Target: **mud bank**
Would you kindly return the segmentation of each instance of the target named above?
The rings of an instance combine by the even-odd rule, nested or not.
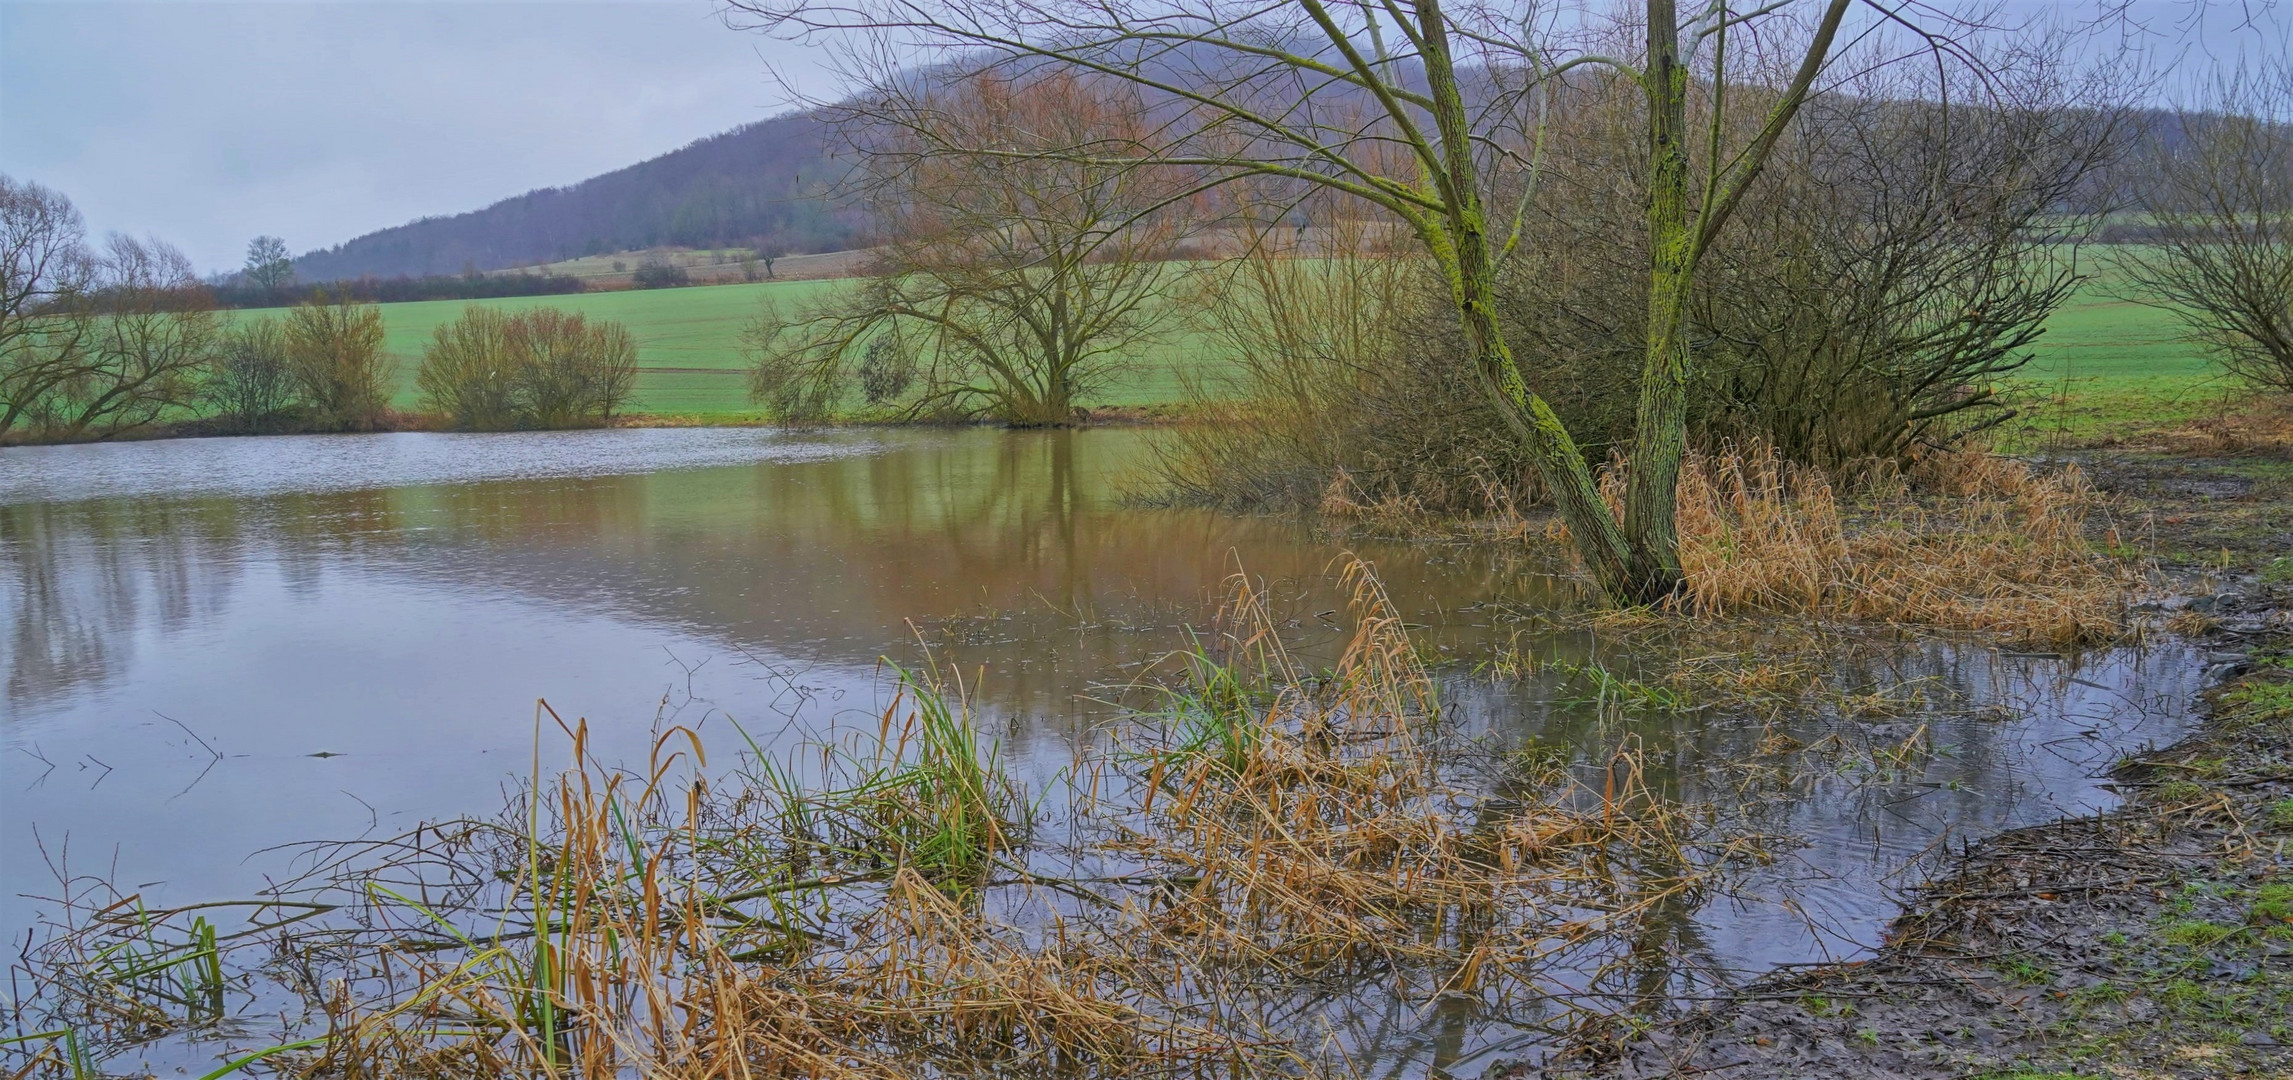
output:
[[[2265,639],[2216,632],[2215,641],[2240,657],[2220,662],[2201,731],[2171,747],[2133,756],[2111,774],[2128,799],[2113,813],[2009,832],[1972,846],[1914,902],[1870,960],[1771,973],[1728,1000],[1671,1021],[1579,1047],[1563,1061],[1501,1073],[1511,1077],[2001,1078],[2293,1076],[2293,772],[2293,641],[2274,612],[2278,632]]]

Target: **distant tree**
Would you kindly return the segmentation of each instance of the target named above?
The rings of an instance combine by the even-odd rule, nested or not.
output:
[[[2123,261],[2131,288],[2125,298],[2166,308],[2179,316],[2191,336],[2206,345],[2229,372],[2252,385],[2293,393],[2293,122],[2293,64],[2280,60],[2257,75],[2239,72],[2203,111],[2185,110],[2177,117],[2180,139],[2153,146],[2153,174],[2143,188],[2141,202],[2155,245],[2129,249]]]
[[[289,363],[286,335],[276,319],[256,319],[243,322],[220,335],[204,377],[203,397],[232,427],[244,431],[261,429],[295,402],[296,386]]]
[[[633,276],[633,280],[639,287],[647,289],[684,286],[691,282],[688,273],[681,267],[659,256],[653,256],[640,265]]]
[[[250,283],[265,291],[276,291],[291,283],[294,276],[291,257],[283,239],[273,236],[263,235],[255,238],[248,245],[244,272]]]
[[[344,297],[330,301],[323,293],[291,309],[286,318],[285,333],[289,368],[304,400],[313,408],[320,422],[340,430],[371,430],[381,421],[387,407],[389,364],[382,350],[384,330],[379,308]]]
[[[774,266],[777,259],[786,253],[784,245],[769,242],[759,246],[756,250],[756,258],[762,262],[764,269],[764,276],[769,279],[776,277]]]
[[[867,280],[775,335],[769,318],[749,335],[756,397],[793,419],[834,407],[887,335],[911,343],[916,389],[900,407],[910,414],[985,415],[1019,427],[1070,423],[1079,402],[1160,331],[1169,252],[1184,223],[1173,206],[1184,185],[1182,174],[1133,168],[1123,158],[1153,123],[1131,93],[1061,72],[1020,80],[992,74],[952,83],[885,110],[868,150],[875,200],[891,241],[883,247]],[[1012,147],[1010,158],[939,152],[949,144]],[[1102,159],[1067,159],[1047,151],[1088,143],[1100,149]]]

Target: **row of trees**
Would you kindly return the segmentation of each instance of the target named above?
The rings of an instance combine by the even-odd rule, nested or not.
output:
[[[1318,249],[1314,229],[1287,235],[1295,268],[1376,261],[1375,318],[1277,328],[1277,306],[1300,286],[1261,272],[1267,291],[1226,307],[1242,338],[1278,336],[1309,360],[1279,373],[1318,399],[1317,428],[1457,444],[1479,426],[1488,456],[1521,463],[1562,516],[1601,589],[1620,602],[1653,602],[1679,586],[1675,483],[1691,437],[1759,433],[1814,461],[1897,455],[1995,423],[2006,411],[1994,392],[2077,280],[2068,245],[2095,223],[2094,168],[2123,142],[2124,85],[2078,85],[2056,53],[1930,8],[1849,0],[1767,3],[1646,1],[1606,23],[1575,10],[1434,0],[1260,4],[1014,0],[985,8],[952,0],[734,0],[760,29],[836,46],[861,83],[836,112],[867,165],[868,189],[893,241],[859,299],[759,322],[752,335],[758,397],[788,416],[833,410],[856,382],[867,402],[909,413],[986,413],[1014,423],[1059,422],[1098,358],[1132,350],[1170,298],[1159,268],[1182,231],[1239,231],[1263,249],[1271,222],[1359,223],[1375,252]],[[1623,472],[1622,506],[1604,501],[1594,471],[1612,454]],[[1333,339],[1365,328],[1376,340],[1366,352]],[[1372,357],[1367,376],[1336,357]]]
[[[198,281],[186,256],[163,242],[113,235],[99,249],[88,246],[81,217],[65,196],[41,186],[0,175],[0,403],[0,436],[58,440],[98,438],[211,409],[247,428],[288,424],[313,431],[371,429],[384,419],[389,371],[383,353],[381,316],[372,306],[317,298],[295,308],[282,321],[230,326],[216,313],[213,293]]]
[[[372,430],[389,425],[393,369],[379,307],[348,295],[313,293],[278,318],[225,319],[181,252],[163,243],[114,235],[98,250],[87,245],[83,221],[68,199],[49,188],[0,177],[0,439],[71,440],[101,438],[164,421],[206,416],[210,429],[239,432]],[[426,405],[459,426],[483,428],[583,426],[608,422],[630,394],[636,368],[636,346],[624,327],[542,307],[513,315],[473,306],[456,322],[437,330],[416,377]]]

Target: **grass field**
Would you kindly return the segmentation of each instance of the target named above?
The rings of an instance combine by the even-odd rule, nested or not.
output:
[[[747,395],[747,368],[740,349],[740,334],[767,302],[787,314],[827,293],[852,286],[849,279],[736,284],[471,301],[425,301],[381,305],[386,329],[385,349],[396,361],[396,408],[417,408],[412,379],[424,348],[435,328],[458,317],[467,305],[515,311],[537,306],[554,307],[624,324],[638,342],[640,374],[629,412],[701,421],[737,422],[760,417]],[[1178,332],[1157,345],[1137,368],[1086,404],[1094,406],[1144,406],[1178,401],[1184,397],[1181,370],[1198,370],[1213,362],[1213,344],[1200,335]],[[236,319],[274,317],[276,309],[235,312]]]
[[[2060,442],[2079,444],[2108,434],[2127,434],[2188,421],[2247,391],[2227,379],[2199,348],[2184,338],[2181,326],[2169,312],[2118,298],[2106,273],[2085,284],[2069,304],[2051,318],[2030,362],[2014,379],[2026,413],[2006,434],[2004,449],[2029,450]]]
[[[2004,434],[2005,449],[2024,450],[2183,421],[2215,408],[2236,390],[2182,334],[2172,316],[2160,310],[2115,298],[2105,275],[2089,283],[2051,320],[2033,361],[2012,380],[2025,412]],[[698,422],[741,422],[760,417],[748,398],[738,337],[746,324],[768,301],[787,313],[832,291],[851,287],[849,280],[809,280],[475,301],[479,305],[515,310],[544,304],[623,323],[638,340],[641,370],[631,412]],[[1206,335],[1180,330],[1153,348],[1134,370],[1086,404],[1094,406],[1149,406],[1182,401],[1185,374],[1214,374],[1224,366],[1224,354]],[[397,407],[415,408],[412,380],[423,346],[436,326],[455,318],[469,301],[435,301],[383,305],[387,349],[397,361]],[[250,311],[237,318],[264,317],[274,312]]]

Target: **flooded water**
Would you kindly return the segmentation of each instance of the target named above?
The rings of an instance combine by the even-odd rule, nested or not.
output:
[[[283,863],[278,844],[403,830],[420,820],[491,811],[536,761],[536,698],[591,723],[605,755],[638,759],[664,709],[720,746],[736,739],[729,722],[778,747],[880,708],[889,695],[882,660],[917,663],[925,645],[963,677],[988,728],[1022,777],[1047,777],[1102,734],[1123,686],[1204,623],[1237,567],[1262,580],[1308,655],[1337,638],[1342,554],[1370,560],[1440,666],[1443,698],[1462,729],[1506,746],[1534,740],[1597,755],[1630,726],[1686,795],[1720,793],[1710,762],[1738,760],[1778,734],[1812,743],[1829,735],[1822,718],[1605,714],[1556,674],[1493,680],[1484,671],[1496,648],[1523,644],[1520,615],[1574,602],[1575,590],[1519,546],[1340,542],[1297,521],[1135,508],[1118,495],[1145,456],[1147,432],[860,431],[813,435],[756,430],[662,430],[512,435],[393,435],[204,440],[0,451],[0,781],[1,929],[21,942],[62,875],[99,874],[160,904],[251,893]],[[1874,943],[1924,854],[1960,838],[2109,805],[2096,772],[2127,749],[2172,740],[2187,722],[2198,666],[2175,649],[2039,657],[1927,641],[1884,652],[1844,683],[1929,686],[1919,707],[1857,727],[1862,744],[1924,739],[1935,750],[1908,772],[1874,784],[1851,756],[1758,796],[1801,843],[1774,869],[1776,902],[1715,900],[1683,923],[1683,948],[1718,973],[1849,955]],[[1394,1032],[1381,1057],[1463,1073],[1507,1050],[1503,1035],[1427,1016]],[[1530,637],[1540,659],[1584,660],[1603,647],[1568,634]]]

